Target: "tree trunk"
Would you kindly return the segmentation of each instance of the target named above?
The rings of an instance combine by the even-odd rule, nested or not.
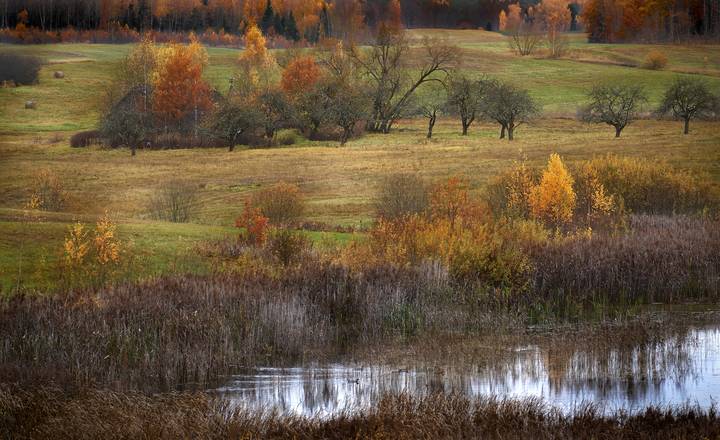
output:
[[[506,130],[506,126],[503,124],[501,124],[501,126],[500,139],[504,139],[505,137]]]
[[[514,139],[514,125],[511,124],[507,126],[507,130],[508,140],[511,141]]]
[[[136,154],[136,145],[133,141],[131,144],[131,156],[135,156]]]
[[[428,126],[427,139],[428,139],[432,138],[433,130],[436,120],[436,115],[434,115],[429,118]]]
[[[685,135],[689,134],[689,124],[690,120],[689,118],[685,118],[684,123],[684,133]]]
[[[615,137],[618,138],[620,137],[621,132],[623,128],[624,127],[616,126],[615,128],[616,130]]]
[[[470,124],[465,120],[462,120],[462,134],[463,136],[467,136],[468,134],[468,129]]]

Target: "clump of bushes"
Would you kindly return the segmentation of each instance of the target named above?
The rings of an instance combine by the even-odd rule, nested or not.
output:
[[[271,224],[285,226],[294,224],[300,219],[304,212],[305,208],[305,201],[298,186],[296,185],[284,182],[280,182],[269,187],[255,192],[250,198],[250,203],[253,207],[258,208],[263,216],[267,217]]]
[[[661,51],[656,49],[652,49],[646,56],[642,64],[642,68],[652,70],[661,70],[665,68],[668,63],[668,59],[666,55]]]
[[[671,167],[664,163],[610,155],[584,161],[568,170],[557,156],[552,159],[541,180],[536,171],[531,169],[524,163],[519,163],[494,178],[486,189],[486,198],[496,215],[514,218],[538,219],[551,226],[562,226],[569,228],[586,225],[596,226],[608,221],[620,221],[621,217],[630,213],[641,214],[696,214],[716,210],[720,204],[720,194],[712,184],[688,172]]]
[[[127,263],[129,258],[128,249],[118,236],[117,225],[107,213],[98,219],[93,230],[78,221],[69,227],[63,243],[63,256],[60,262],[60,270],[64,287],[68,289],[80,287],[101,286],[121,278],[123,266]]]
[[[0,83],[6,82],[8,83],[12,82],[18,85],[32,85],[38,83],[39,79],[39,73],[43,63],[41,59],[34,56],[22,55],[11,53],[0,53]]]
[[[429,185],[419,175],[406,173],[388,176],[381,184],[375,204],[378,217],[385,219],[397,219],[410,215],[419,214],[425,211],[429,205]]]
[[[71,147],[76,148],[80,148],[87,147],[94,144],[98,144],[102,142],[102,135],[99,130],[90,130],[86,131],[82,131],[74,134],[70,139],[70,143]]]
[[[197,186],[187,182],[176,180],[167,183],[160,189],[152,199],[150,203],[150,208],[153,218],[166,221],[178,223],[185,223],[190,221],[195,212],[197,200]]]
[[[47,211],[60,211],[64,209],[68,199],[68,195],[64,187],[63,180],[55,173],[46,169],[37,172],[34,177],[32,183],[30,196],[26,207],[32,209],[37,209]]]

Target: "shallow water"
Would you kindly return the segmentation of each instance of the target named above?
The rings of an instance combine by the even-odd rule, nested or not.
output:
[[[708,407],[720,397],[720,326],[687,331],[682,335],[622,348],[605,347],[601,348],[553,346],[554,344],[507,347],[509,354],[496,362],[486,360],[480,365],[464,365],[460,367],[367,365],[334,365],[304,368],[257,368],[232,376],[225,386],[215,391],[235,404],[253,409],[274,408],[285,413],[324,417],[344,410],[351,411],[372,406],[386,393],[408,393],[418,396],[433,392],[460,392],[470,396],[495,396],[503,398],[541,398],[547,403],[564,411],[570,411],[586,403],[592,403],[607,411],[622,409],[633,411],[652,405],[661,406],[690,403]]]

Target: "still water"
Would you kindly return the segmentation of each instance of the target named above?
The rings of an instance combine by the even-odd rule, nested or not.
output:
[[[257,410],[273,408],[286,413],[324,417],[342,411],[351,411],[372,406],[386,393],[408,393],[419,396],[434,392],[459,392],[471,396],[494,396],[502,398],[541,398],[548,404],[569,412],[585,403],[594,403],[607,412],[619,409],[634,411],[652,405],[673,405],[690,403],[708,407],[720,398],[720,326],[691,330],[675,336],[622,348],[612,347],[556,346],[549,344],[507,347],[508,355],[500,357],[496,362],[484,360],[481,365],[439,366],[436,361],[433,366],[361,365],[334,364],[321,367],[287,368],[256,368],[231,377],[225,386],[215,391],[235,404]]]

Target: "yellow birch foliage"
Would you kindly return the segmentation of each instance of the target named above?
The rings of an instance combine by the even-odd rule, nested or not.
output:
[[[571,222],[576,204],[576,195],[573,187],[574,181],[558,154],[551,154],[547,168],[543,173],[540,184],[534,187],[530,194],[529,203],[533,217],[555,226],[560,226]]]
[[[116,235],[117,225],[111,220],[107,212],[100,218],[96,224],[94,242],[97,263],[102,266],[110,264],[117,264],[120,260],[120,252],[121,246],[120,241]]]
[[[83,224],[77,222],[70,227],[64,242],[64,250],[65,262],[69,268],[81,268],[85,263],[87,254],[90,250],[90,244],[88,238],[88,232]]]

